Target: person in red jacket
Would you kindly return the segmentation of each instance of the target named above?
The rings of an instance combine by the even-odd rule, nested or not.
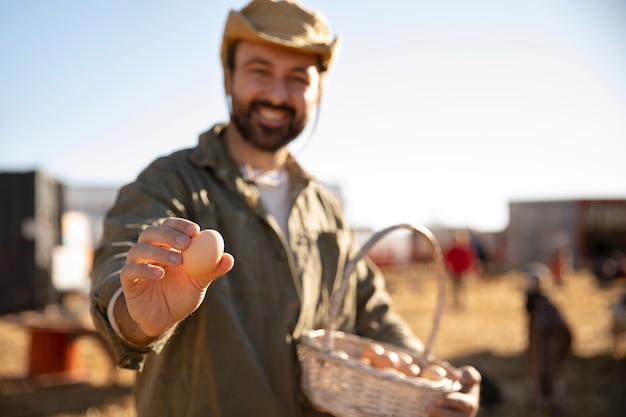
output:
[[[465,307],[465,286],[464,282],[467,274],[476,269],[478,257],[471,241],[471,235],[467,230],[455,232],[454,241],[451,247],[445,252],[444,257],[446,265],[450,278],[452,286],[452,294],[453,306],[458,309]]]

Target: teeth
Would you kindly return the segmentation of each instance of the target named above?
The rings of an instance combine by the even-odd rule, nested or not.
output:
[[[264,108],[260,110],[261,117],[262,116],[271,120],[280,120],[284,118],[284,112],[279,110],[275,110],[266,108]]]

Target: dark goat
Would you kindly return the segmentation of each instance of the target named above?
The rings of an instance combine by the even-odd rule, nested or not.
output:
[[[570,330],[557,308],[541,290],[540,279],[536,276],[530,276],[536,285],[529,285],[527,292],[526,307],[528,314],[528,329],[527,368],[529,380],[529,406],[533,408],[550,411],[553,416],[561,416],[564,410],[565,394],[564,362],[571,353],[572,335]]]
[[[617,360],[621,355],[621,340],[626,332],[626,291],[611,305],[611,324],[612,346],[613,355]]]

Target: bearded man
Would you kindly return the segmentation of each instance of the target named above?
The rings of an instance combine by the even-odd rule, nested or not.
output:
[[[344,218],[342,209],[334,194],[298,164],[286,146],[302,132],[320,103],[325,79],[336,52],[338,38],[331,36],[325,17],[292,1],[254,0],[242,9],[230,12],[225,26],[221,54],[224,71],[224,86],[230,108],[230,121],[216,125],[200,136],[197,146],[156,159],[131,183],[123,187],[105,219],[103,238],[95,254],[92,293],[92,314],[97,327],[114,345],[120,367],[136,369],[135,399],[138,416],[233,416],[328,416],[311,405],[300,388],[300,366],[295,347],[303,333],[323,326],[329,307],[329,297],[347,260],[356,252],[352,231]],[[421,352],[424,346],[392,308],[381,272],[365,259],[350,278],[337,329]],[[200,229],[215,229],[223,236],[226,251],[215,269],[204,276],[191,276],[181,267],[182,253]],[[465,369],[466,383],[461,391],[444,395],[428,408],[431,416],[473,416],[478,408],[479,375],[474,368]]]

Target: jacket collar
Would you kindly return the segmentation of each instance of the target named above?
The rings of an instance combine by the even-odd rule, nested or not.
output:
[[[190,158],[191,162],[198,166],[212,170],[219,179],[230,186],[234,185],[238,192],[244,195],[248,205],[252,207],[257,206],[258,200],[258,192],[254,186],[246,183],[236,163],[230,158],[224,145],[222,134],[230,123],[226,122],[215,125],[210,129],[200,135],[198,145],[191,151]],[[289,174],[291,185],[291,191],[294,197],[311,182],[319,183],[321,181],[310,174],[301,167],[291,153],[287,157],[286,166]]]
[[[229,123],[227,122],[215,125],[210,129],[199,136],[198,146],[193,149],[190,157],[192,162],[199,166],[212,169],[218,176],[224,180],[231,178],[241,176],[239,169],[229,156],[224,145],[222,135]],[[303,169],[294,158],[292,154],[288,154],[286,164],[290,177],[292,181],[303,180],[317,182],[321,181]]]

